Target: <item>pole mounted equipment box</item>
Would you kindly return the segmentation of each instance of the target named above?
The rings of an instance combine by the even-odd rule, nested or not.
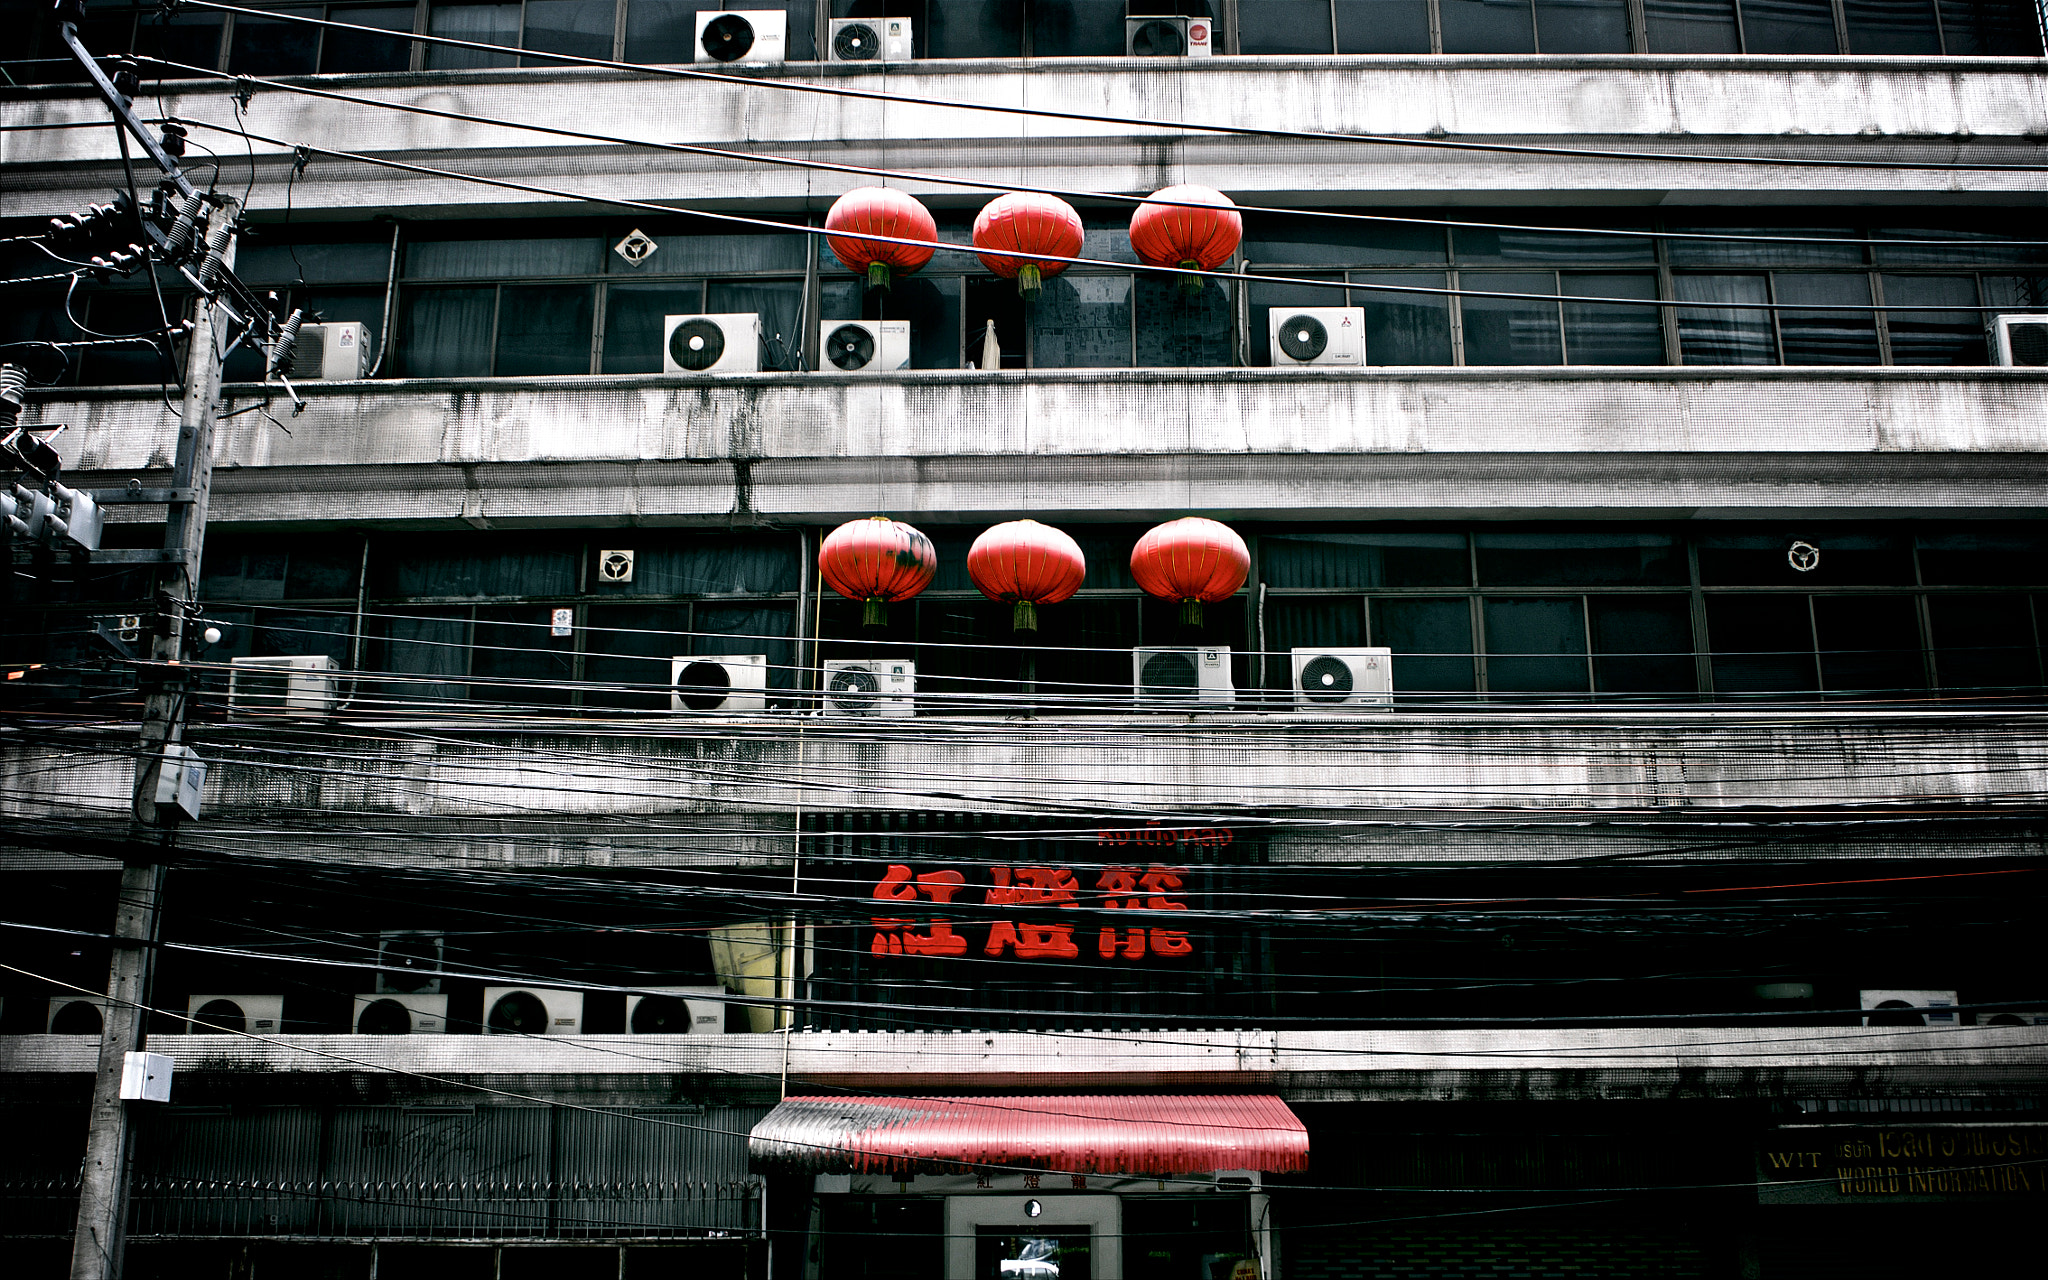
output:
[[[122,1076],[119,1097],[128,1101],[169,1102],[172,1082],[172,1059],[168,1055],[144,1052],[129,1052],[124,1055]]]
[[[189,817],[195,819],[199,818],[207,765],[192,749],[181,744],[171,744],[164,749],[163,765],[158,775],[155,802],[161,806],[174,805]]]

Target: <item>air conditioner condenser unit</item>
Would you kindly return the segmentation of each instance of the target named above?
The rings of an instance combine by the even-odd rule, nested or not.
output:
[[[283,1030],[283,994],[231,995],[194,994],[189,997],[186,1030],[189,1034],[230,1034],[241,1032],[274,1036]]]
[[[247,712],[318,714],[331,710],[335,701],[335,675],[338,665],[329,654],[261,657],[239,657],[230,660],[229,703],[232,711]]]
[[[757,65],[780,64],[786,60],[787,15],[784,10],[721,10],[699,8],[696,14],[695,60],[737,65]]]
[[[1207,57],[1213,54],[1213,21],[1205,16],[1126,16],[1126,55],[1137,57]]]
[[[821,322],[819,371],[823,373],[869,373],[905,369],[910,363],[910,330],[908,321],[828,321]]]
[[[633,1035],[670,1034],[723,1034],[725,1029],[726,990],[722,987],[706,986],[646,988],[629,996],[627,1004],[627,1033]]]
[[[830,19],[828,31],[828,59],[832,62],[907,62],[913,58],[913,20],[908,17]]]
[[[2048,314],[2002,314],[1994,317],[1992,323],[1993,355],[1997,364],[2002,366],[2029,367],[2048,366]]]
[[[1392,703],[1391,649],[1374,646],[1370,648],[1296,648],[1292,650],[1292,681],[1297,705],[1307,710],[1350,706],[1389,707]]]
[[[829,713],[907,717],[915,714],[915,663],[893,659],[859,659],[824,661],[824,709]]]
[[[1363,308],[1341,307],[1317,308],[1295,308],[1273,307],[1268,309],[1270,361],[1274,367],[1307,366],[1363,366],[1365,359]]]
[[[442,935],[423,931],[381,931],[377,941],[377,973],[374,987],[379,994],[412,994],[437,993],[441,991],[440,971],[444,964],[445,943]]]
[[[51,1034],[74,1035],[100,1035],[104,1026],[104,1016],[108,1001],[104,996],[79,995],[51,998],[47,1014],[46,1029]]]
[[[664,316],[664,372],[671,374],[757,373],[760,367],[761,323],[757,313],[696,314]]]
[[[301,325],[288,376],[295,380],[357,380],[366,376],[370,365],[370,340],[367,327],[359,322],[327,322]]]
[[[1140,647],[1133,650],[1133,679],[1135,699],[1142,705],[1229,705],[1235,698],[1231,670],[1231,650],[1221,647]]]
[[[487,1034],[545,1035],[580,1035],[585,995],[580,991],[487,985],[484,989],[485,1029]]]
[[[350,1026],[355,1034],[396,1035],[444,1034],[448,1031],[447,1016],[448,995],[443,994],[416,993],[372,993],[355,995]]]
[[[697,713],[757,711],[766,710],[767,664],[765,655],[722,655],[714,657],[677,656],[671,659],[671,711]]]
[[[1961,1026],[1956,992],[1951,990],[1906,989],[1866,989],[1859,992],[1863,1026],[1900,1026],[1923,1025],[1931,1028],[1952,1029]]]

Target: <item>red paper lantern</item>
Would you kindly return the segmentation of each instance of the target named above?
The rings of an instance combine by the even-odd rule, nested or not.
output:
[[[1135,546],[1130,560],[1131,573],[1141,588],[1155,597],[1182,602],[1181,621],[1188,626],[1201,626],[1203,602],[1219,602],[1232,596],[1245,581],[1250,569],[1250,555],[1244,540],[1226,525],[1202,517],[1188,517],[1161,524],[1144,535]]]
[[[1027,518],[994,526],[975,539],[967,558],[968,571],[976,586],[991,600],[1014,602],[1013,629],[1020,632],[1037,630],[1036,605],[1060,603],[1075,594],[1086,574],[1085,557],[1075,540],[1063,532]]]
[[[820,574],[829,586],[844,597],[864,602],[863,626],[878,627],[887,625],[887,603],[915,597],[931,583],[937,568],[936,550],[929,538],[916,528],[883,515],[844,523],[822,541],[819,559]]]
[[[843,194],[833,205],[825,218],[828,245],[841,263],[853,271],[866,273],[868,287],[889,288],[892,270],[909,275],[930,261],[935,251],[930,245],[920,246],[857,238],[861,233],[935,242],[938,233],[932,215],[921,202],[901,190],[883,187],[860,187]]]
[[[1079,255],[1085,238],[1081,218],[1071,205],[1055,196],[1031,193],[1008,193],[995,198],[980,211],[973,226],[973,244],[986,268],[1002,278],[1016,278],[1020,294],[1031,299],[1042,286],[1042,279],[1055,276],[1066,268],[1067,262],[1007,256],[994,251],[1016,251],[1027,255],[1046,254],[1069,258]]]
[[[1140,261],[1150,266],[1213,270],[1228,262],[1242,238],[1242,219],[1228,195],[1200,185],[1177,185],[1160,190],[1135,209],[1130,226],[1130,240]],[[1190,292],[1201,289],[1203,281],[1199,276],[1183,276],[1182,288]]]

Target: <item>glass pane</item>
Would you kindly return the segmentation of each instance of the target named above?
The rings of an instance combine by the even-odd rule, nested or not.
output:
[[[1830,0],[1742,0],[1742,12],[1747,54],[1834,54],[1838,52]]]
[[[1879,362],[1875,317],[1871,311],[1834,311],[1816,312],[1786,310],[1777,313],[1785,363],[1789,365],[1875,364]],[[1780,274],[1773,278],[1779,303],[1784,304],[1867,307],[1871,300],[1868,275]]]
[[[1676,537],[1661,533],[1540,531],[1536,532],[1477,532],[1474,537],[1479,579],[1482,586],[1684,585],[1690,573]]]
[[[1236,363],[1233,341],[1234,313],[1231,284],[1211,279],[1193,295],[1183,292],[1177,281],[1145,274],[1134,281],[1138,314],[1136,364],[1140,367],[1229,367]]]
[[[1021,5],[1005,0],[984,3],[942,3],[923,6],[919,28],[926,46],[925,57],[952,59],[981,58],[1018,58],[1022,52]]]
[[[595,288],[587,285],[504,287],[501,297],[494,370],[496,376],[535,376],[589,373]]]
[[[695,54],[695,15],[701,0],[632,0],[627,7],[625,61],[644,64],[677,64],[693,62]]]
[[[2035,6],[2026,0],[1942,0],[1941,15],[1946,52],[1951,55],[2040,56],[2043,51],[2041,32],[2034,16]]]
[[[976,1243],[975,1280],[1013,1280],[1018,1277],[1030,1277],[1034,1280],[1089,1280],[1093,1275],[1090,1231],[1086,1228],[1033,1228],[1030,1235],[1012,1234],[1011,1228],[981,1227]]]
[[[212,69],[218,67],[224,20],[222,15],[180,12],[167,17],[148,16],[139,22],[135,34],[135,46],[138,53],[175,63]],[[168,78],[177,78],[177,72],[166,72]]]
[[[667,604],[593,605],[586,610],[584,678],[587,686],[583,697],[586,706],[661,712],[669,710],[670,658],[689,654],[690,606],[686,603]]]
[[[1440,0],[1443,52],[1448,53],[1529,53],[1535,51],[1533,22],[1529,0]]]
[[[314,283],[349,282],[382,283],[386,277],[390,252],[389,240],[331,244],[312,243],[292,245],[279,243],[238,245],[236,272],[245,282],[255,285],[282,287],[302,280]]]
[[[642,277],[651,275],[803,272],[806,265],[806,236],[800,232],[780,233],[764,230],[738,230],[730,225],[691,218],[674,222],[654,221],[638,224],[659,248],[638,268],[607,248],[622,238],[626,227],[616,228],[617,234],[607,236],[602,247],[606,271]],[[821,266],[844,274],[829,252],[821,254]]]
[[[436,703],[464,699],[467,688],[453,679],[467,675],[469,625],[466,610],[394,611],[382,620],[382,640],[372,647],[372,668],[378,672],[434,679],[362,682],[354,702],[364,710],[401,704]]]
[[[1401,293],[1353,288],[1351,295],[1365,312],[1366,364],[1378,366],[1430,365],[1447,366],[1453,363],[1449,296]],[[1352,273],[1352,284],[1375,284],[1444,289],[1448,279],[1443,273]]]
[[[960,282],[958,277],[898,279],[890,290],[866,290],[856,281],[826,282],[821,289],[823,316],[834,319],[907,320],[910,326],[911,344],[910,368],[961,368],[960,335]]]
[[[1809,587],[1824,585],[1910,585],[1914,582],[1912,558],[1904,537],[1808,526],[1803,528],[1754,533],[1712,533],[1697,538],[1701,580],[1704,585],[1779,585]]]
[[[1678,235],[1667,241],[1668,255],[1674,266],[1859,265],[1865,260],[1859,232],[1853,227],[1769,227],[1696,225],[1671,228],[1673,232],[1712,236],[1759,237],[1755,239],[1696,239]]]
[[[405,246],[404,273],[408,279],[528,279],[536,277],[598,274],[601,270],[601,256],[606,250],[605,244],[592,236],[567,239],[489,239],[479,238],[413,241]]]
[[[1813,610],[1819,645],[1823,685],[1828,691],[1852,694],[1884,693],[1925,688],[1926,681],[1921,653],[1921,639],[1913,596],[1815,596]]]
[[[1652,365],[1665,363],[1660,307],[1564,303],[1562,308],[1568,363],[1576,365]],[[1560,292],[1569,296],[1656,299],[1656,276],[1645,273],[1622,274],[1563,274]]]
[[[694,610],[694,634],[689,652],[706,656],[761,654],[766,658],[769,688],[786,690],[796,688],[794,642],[795,606],[785,604],[737,605],[698,605]]]
[[[1604,693],[1694,693],[1697,683],[1693,659],[1689,598],[1681,596],[1588,596],[1594,654],[1595,689]]]
[[[2037,686],[2042,681],[2029,602],[2025,595],[1929,596],[1928,601],[1938,679],[1944,693],[1962,696],[1993,694]]]
[[[1851,53],[1875,55],[1926,55],[1942,53],[1933,0],[1844,0],[1844,9]]]
[[[1426,0],[1335,0],[1337,52],[1347,54],[1384,53],[1430,53],[1429,18]]]
[[[496,294],[495,288],[414,290],[406,296],[401,351],[403,371],[413,377],[489,376]]]
[[[516,48],[519,42],[521,5],[516,4],[486,4],[434,5],[429,14],[429,33],[437,36]],[[444,46],[428,45],[425,63],[430,70],[515,66],[515,54]]]
[[[1735,53],[1740,51],[1734,0],[1645,0],[1649,53]]]
[[[1886,312],[1893,363],[1902,365],[1981,365],[1989,362],[1982,315],[1972,309],[1949,312]],[[1916,276],[1886,275],[1880,278],[1886,303],[1895,305],[1976,307],[1978,295],[1974,276]]]
[[[2039,311],[2048,307],[2048,276],[2018,275],[1986,275],[1980,278],[1984,306]]]
[[[319,55],[321,27],[239,14],[231,40],[229,69],[232,73],[265,76],[309,75],[315,71]],[[278,12],[316,19],[324,17],[321,6],[282,8]]]
[[[1656,259],[1653,240],[1633,235],[1590,235],[1575,231],[1534,226],[1512,227],[1458,227],[1454,228],[1456,255],[1460,263],[1594,267],[1614,265],[1653,265]],[[1636,230],[1632,227],[1614,227],[1610,230]]]
[[[1304,532],[1260,535],[1261,576],[1266,583],[1277,588],[1359,588],[1469,586],[1470,577],[1469,555],[1463,533],[1382,533]]]
[[[549,606],[478,608],[470,673],[477,682],[469,687],[474,702],[501,705],[566,705],[571,701],[574,637],[552,636]]]
[[[1127,276],[1078,276],[1067,274],[1046,282],[1039,299],[1030,312],[1032,364],[1038,368],[1090,368],[1129,367],[1131,363],[1131,278]]]
[[[607,290],[606,317],[601,368],[604,373],[659,373],[664,367],[662,343],[666,315],[692,315],[704,313],[702,284],[696,281],[677,281],[663,284],[611,284]]]
[[[524,48],[607,60],[611,58],[616,5],[613,0],[526,0]],[[528,58],[523,63],[529,66],[560,66],[567,65],[546,59]]]
[[[1807,596],[1798,595],[1730,596],[1712,594],[1705,599],[1715,692],[1720,696],[1812,691],[1817,685]]]
[[[1241,14],[1240,49],[1244,55],[1300,55],[1333,53],[1331,12],[1328,0],[1259,0],[1252,14]]]
[[[760,368],[765,369],[796,370],[802,367],[803,352],[810,345],[797,329],[804,289],[801,281],[749,283],[712,281],[706,286],[707,313],[754,313],[760,315],[763,351]]]
[[[1266,646],[1268,654],[1265,687],[1281,689],[1290,687],[1292,650],[1300,648],[1361,647],[1365,642],[1365,613],[1363,601],[1357,597],[1269,598],[1265,608]]]
[[[1280,309],[1290,313],[1297,308],[1346,306],[1347,293],[1341,277],[1327,276],[1313,277],[1303,275],[1302,280],[1320,279],[1338,287],[1321,287],[1311,284],[1289,284],[1254,282],[1248,285],[1249,318],[1251,327],[1250,341],[1252,364],[1261,366],[1273,364],[1270,324],[1273,310]]]
[[[1768,302],[1767,278],[1760,275],[1675,275],[1673,288],[1679,301],[1723,304],[1712,308],[1680,307],[1677,315],[1683,362],[1690,365],[1769,364],[1776,362],[1776,351],[1769,311],[1740,308],[1731,304]]]
[[[1562,363],[1558,302],[1547,300],[1523,302],[1509,298],[1477,297],[1461,292],[1465,364],[1470,365],[1553,365]],[[1460,290],[1507,293],[1555,294],[1557,277],[1553,274],[1460,272]]]
[[[1116,57],[1125,54],[1125,5],[1122,0],[1038,0],[1031,7],[1033,57]]]
[[[1578,596],[1555,598],[1489,598],[1482,603],[1487,642],[1487,685],[1491,692],[1585,692],[1589,682],[1583,602]]]
[[[1951,268],[1972,265],[2026,265],[2048,260],[2048,245],[2038,221],[2005,219],[1980,213],[1967,217],[1968,226],[1897,226],[1874,229],[1876,261],[1888,265],[1925,265]],[[1894,244],[1894,240],[1930,241],[1934,243]]]
[[[431,546],[420,547],[415,540],[381,539],[372,551],[372,596],[382,598],[539,597],[568,595],[575,590],[578,542],[556,535],[538,539],[485,535],[437,534]]]
[[[1139,642],[1139,605],[1135,599],[1077,599],[1041,609],[1038,651],[1038,676],[1041,695],[1070,705],[1128,704],[1129,650]]]
[[[2048,534],[2031,530],[2000,529],[1995,527],[1923,534],[1919,539],[1919,561],[1922,581],[1930,585],[2036,584],[2048,580]]]
[[[1315,217],[1262,214],[1247,219],[1244,249],[1246,261],[1261,265],[1356,266],[1435,264],[1446,261],[1446,237],[1442,227],[1335,217]]]
[[[795,592],[798,586],[798,540],[794,534],[729,535],[674,538],[636,530],[594,533],[588,578],[594,591],[605,596],[672,595],[732,595]],[[635,560],[631,583],[606,583],[597,577],[595,560],[609,550],[632,550]]]
[[[1622,0],[1535,0],[1536,23],[1540,50],[1547,54],[1630,52],[1626,7]]]
[[[408,70],[413,46],[409,41],[330,28],[325,31],[321,52],[320,70],[327,73],[392,72]],[[333,10],[330,16],[333,21],[390,31],[411,32],[417,8],[411,4]]]
[[[1467,598],[1411,599],[1376,597],[1370,602],[1372,643],[1393,649],[1393,687],[1402,693],[1469,692],[1475,689],[1470,609]]]

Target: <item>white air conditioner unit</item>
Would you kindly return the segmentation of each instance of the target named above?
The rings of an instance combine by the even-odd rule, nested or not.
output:
[[[744,10],[726,11],[699,9],[696,14],[695,60],[738,65],[781,64],[786,58],[787,13],[783,10]]]
[[[907,17],[830,19],[828,34],[828,60],[832,62],[907,62],[913,58],[913,22]]]
[[[508,986],[486,986],[484,990],[485,1030],[487,1034],[548,1035],[580,1035],[583,1014],[584,994],[580,991]]]
[[[2003,366],[2039,367],[2048,365],[2048,314],[2004,314],[1992,318],[1994,357],[1997,364]]]
[[[670,710],[695,713],[761,711],[766,709],[767,666],[765,655],[722,655],[700,658],[685,656],[671,657]]]
[[[1231,650],[1221,647],[1141,647],[1132,649],[1134,694],[1141,704],[1229,704],[1235,700],[1231,672]]]
[[[46,1030],[53,1034],[100,1035],[104,1026],[104,1014],[109,1002],[102,996],[79,995],[51,998],[47,1015]]]
[[[910,333],[908,321],[829,321],[820,322],[819,371],[825,373],[868,373],[908,368],[910,359]]]
[[[229,701],[231,710],[239,712],[323,713],[331,709],[335,701],[335,661],[329,654],[264,657],[244,657],[231,659]]]
[[[436,933],[417,931],[385,931],[378,934],[375,988],[378,994],[423,994],[440,992],[445,948],[443,936]]]
[[[2048,1026],[2048,1010],[2032,1009],[2021,1010],[2009,1009],[1981,1010],[1975,1014],[1975,1025],[1979,1027],[1997,1026],[2017,1027]]]
[[[654,987],[629,995],[627,1006],[627,1034],[632,1035],[671,1034],[723,1034],[725,1029],[726,990],[722,987],[710,986]]]
[[[761,323],[757,313],[730,313],[697,315],[673,315],[664,317],[664,372],[671,374],[757,373],[760,367]]]
[[[1390,707],[1392,702],[1391,648],[1372,648],[1293,648],[1292,653],[1292,681],[1298,707],[1312,709],[1354,706]]]
[[[265,1035],[278,1035],[283,1029],[282,1012],[285,998],[282,994],[232,995],[195,994],[188,998],[187,1034],[228,1034],[243,1032]]]
[[[1273,367],[1302,366],[1361,366],[1364,362],[1363,307],[1295,308],[1268,308],[1270,360]]]
[[[1907,1025],[1922,1025],[1935,1028],[1956,1028],[1962,1024],[1957,1008],[1957,993],[1952,990],[1896,989],[1867,989],[1859,992],[1864,1026]]]
[[[402,994],[370,993],[355,995],[350,1027],[355,1034],[399,1035],[442,1034],[447,1033],[447,994]]]
[[[296,380],[354,380],[366,377],[370,364],[370,341],[367,327],[359,322],[302,324],[288,376]]]
[[[1126,17],[1126,54],[1137,57],[1212,56],[1214,21],[1205,17],[1161,16]]]
[[[859,660],[828,660],[823,663],[825,686],[825,711],[832,713],[908,717],[915,712],[915,663],[893,659],[863,659]]]

